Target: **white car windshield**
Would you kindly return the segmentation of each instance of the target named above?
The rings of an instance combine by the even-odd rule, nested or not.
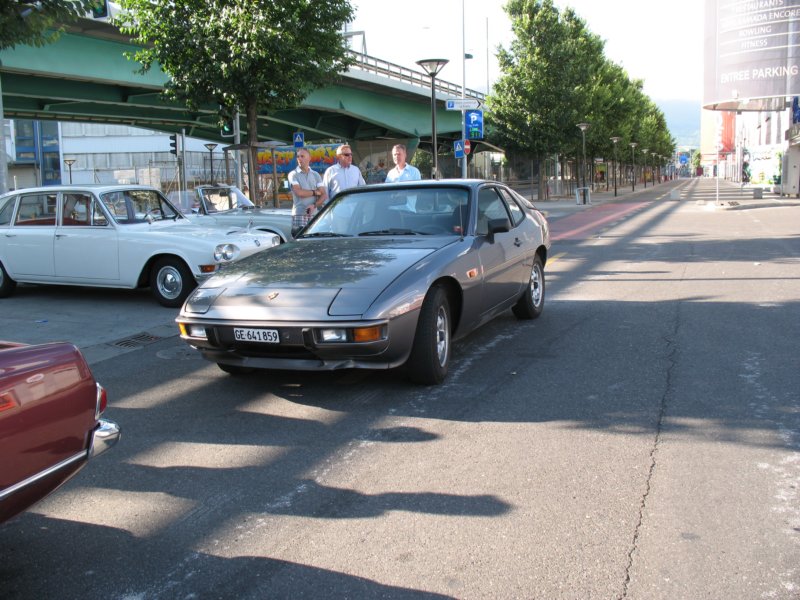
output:
[[[466,230],[468,214],[468,190],[461,188],[436,187],[432,188],[404,188],[346,192],[338,195],[312,222],[299,237],[378,236],[416,235],[436,235],[461,236]]]
[[[254,205],[237,187],[216,187],[202,188],[198,190],[202,197],[208,213],[222,212],[239,208],[254,208]]]
[[[166,219],[175,220],[182,217],[177,210],[161,194],[154,190],[118,190],[101,194],[101,200],[115,221],[120,224],[132,224],[158,221]]]

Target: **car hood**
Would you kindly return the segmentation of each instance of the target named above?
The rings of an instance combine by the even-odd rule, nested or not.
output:
[[[248,231],[242,228],[225,228],[218,226],[210,227],[195,223],[191,220],[185,218],[176,221],[168,220],[157,221],[149,224],[147,223],[131,225],[126,225],[125,229],[133,228],[148,229],[153,232],[210,240],[220,243],[246,241],[258,239],[263,243],[272,240],[273,234],[266,233],[259,231]]]
[[[330,317],[356,317],[364,314],[380,293],[405,271],[414,267],[439,248],[454,242],[457,238],[431,238],[423,239],[392,239],[358,238],[314,240],[302,240],[285,244],[229,266],[203,284],[201,289],[190,297],[184,308],[185,314],[204,313],[210,317],[244,320],[323,320]]]

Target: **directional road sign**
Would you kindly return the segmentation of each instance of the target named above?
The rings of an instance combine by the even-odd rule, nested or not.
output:
[[[304,139],[304,132],[295,132],[293,135],[293,142],[295,148],[301,148],[305,146]]]
[[[482,106],[482,102],[478,99],[472,98],[451,98],[446,100],[446,110],[463,110],[478,109]]]

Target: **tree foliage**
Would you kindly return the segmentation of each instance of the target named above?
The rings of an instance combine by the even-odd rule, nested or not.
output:
[[[34,1],[12,0],[3,0],[0,4],[0,50],[13,47],[19,44],[26,44],[40,47],[55,40],[64,28],[64,23],[71,22],[84,15],[94,6],[99,4],[99,0],[44,0]]]
[[[641,80],[631,80],[623,68],[607,59],[604,54],[604,42],[589,30],[585,22],[569,7],[561,13],[551,0],[509,0],[504,8],[511,18],[514,37],[508,49],[500,48],[497,54],[502,74],[487,101],[492,127],[492,141],[500,146],[540,159],[549,154],[578,154],[583,140],[577,123],[586,122],[590,125],[586,132],[587,156],[609,156],[614,152],[611,137],[620,136],[622,148],[632,140],[660,155],[670,156],[676,143],[668,131],[663,113],[643,92]]]
[[[348,0],[197,0],[121,0],[122,12],[115,21],[143,47],[133,55],[146,71],[156,63],[170,78],[165,90],[166,97],[185,103],[191,109],[210,104],[219,104],[221,121],[241,110],[247,117],[247,138],[251,146],[251,164],[256,164],[254,143],[258,141],[258,120],[271,112],[299,105],[311,90],[329,83],[350,63],[342,27],[352,19],[353,10]],[[256,190],[255,182],[251,168],[251,189]]]

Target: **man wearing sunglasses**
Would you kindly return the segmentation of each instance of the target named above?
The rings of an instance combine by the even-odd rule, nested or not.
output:
[[[349,145],[345,144],[338,147],[336,153],[337,163],[328,168],[324,174],[323,183],[326,188],[328,199],[332,199],[335,195],[344,190],[354,187],[367,185],[358,167],[352,165],[353,160],[352,155],[352,150]]]

